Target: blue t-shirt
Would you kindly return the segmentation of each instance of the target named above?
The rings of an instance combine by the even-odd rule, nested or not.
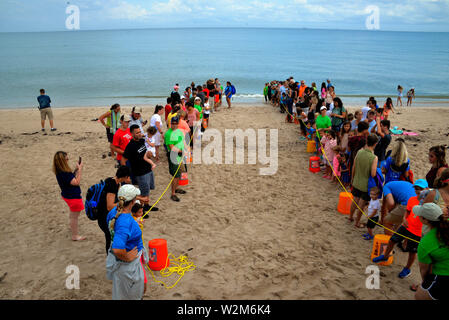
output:
[[[395,199],[395,202],[401,204],[405,206],[410,198],[416,196],[416,193],[412,183],[411,183],[407,181],[393,181],[384,185],[383,189],[384,197],[388,195],[388,194],[392,194],[394,199]]]
[[[227,86],[225,89],[225,95],[229,97],[230,98],[232,97],[232,88],[231,86]],[[229,96],[228,95],[229,93]]]
[[[41,95],[37,97],[37,99],[39,103],[39,109],[42,109],[50,107],[51,98],[47,95]]]
[[[387,183],[393,181],[399,181],[402,174],[410,170],[410,161],[411,160],[407,159],[407,167],[404,172],[400,172],[393,169],[391,165],[394,165],[394,161],[392,157],[388,157],[382,164],[382,168],[385,168],[387,171],[385,175],[385,183]]]
[[[126,249],[126,251],[131,251],[135,246],[139,252],[143,249],[142,236],[142,232],[137,222],[130,213],[122,213],[115,222],[114,233],[114,237],[112,243],[112,249]],[[108,214],[106,219],[108,227],[110,221],[117,213],[117,205]]]
[[[74,186],[70,184],[74,177],[76,176],[71,172],[61,172],[56,175],[56,177],[59,185],[61,189],[61,196],[67,199],[81,199],[81,190],[79,186]]]

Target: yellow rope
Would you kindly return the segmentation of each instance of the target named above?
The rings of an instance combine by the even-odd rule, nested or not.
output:
[[[370,221],[383,228],[408,240],[414,241],[414,242],[418,243],[420,242],[416,240],[408,237],[404,235],[398,233],[369,218],[369,217],[359,206],[354,200],[353,197],[350,197],[351,200],[365,217]],[[339,178],[335,173],[335,171],[326,154],[323,146],[320,139],[318,139],[318,140],[320,144],[320,148],[324,155],[335,176],[342,187],[347,194],[353,195],[349,192],[347,190]],[[298,118],[289,113],[287,109],[284,108],[287,113],[292,117],[299,120],[305,125],[304,121],[300,118]]]
[[[166,289],[170,289],[176,286],[181,279],[187,271],[192,271],[196,269],[196,267],[193,262],[189,262],[186,256],[179,256],[177,259],[173,254],[169,253],[167,256],[165,267],[160,271],[161,276],[168,277],[176,272],[180,276],[176,282],[172,285],[168,286],[163,282],[156,279],[151,268],[149,268],[148,264],[145,264],[146,268],[150,271],[155,282],[163,284]],[[171,185],[183,162],[183,156],[175,173],[167,186],[164,191],[154,204],[150,208],[147,212],[144,213],[140,219],[142,223],[144,218],[160,200],[164,196],[168,189]],[[143,237],[143,227],[141,223],[140,225],[142,232],[142,242],[145,247],[145,243]],[[171,267],[167,268],[170,256],[174,257],[170,261]],[[189,142],[189,146],[193,138],[194,134],[193,134]]]

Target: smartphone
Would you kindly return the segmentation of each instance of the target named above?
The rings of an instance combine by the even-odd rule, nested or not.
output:
[[[79,164],[81,164],[82,159],[83,158],[79,157]]]

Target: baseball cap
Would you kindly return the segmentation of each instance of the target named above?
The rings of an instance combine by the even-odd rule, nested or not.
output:
[[[134,106],[133,111],[134,113],[138,113],[138,114],[142,113],[142,107],[138,107]]]
[[[424,189],[428,188],[428,184],[426,180],[424,179],[420,179],[416,180],[414,185],[412,186],[417,187],[419,187],[423,189]]]
[[[413,207],[412,211],[416,216],[420,216],[430,221],[435,221],[433,222],[439,221],[440,217],[443,213],[440,207],[436,204],[432,202],[430,203],[425,203],[421,206],[422,205],[417,205]]]
[[[179,118],[176,116],[175,116],[171,118],[171,123],[179,123]]]
[[[134,199],[135,197],[140,195],[141,194],[140,190],[133,185],[129,184],[124,184],[126,185],[121,186],[117,194],[118,198],[122,197],[126,200],[124,201],[130,201]]]
[[[132,120],[130,115],[126,114],[125,113],[123,120],[123,121],[128,122]]]
[[[181,99],[185,99],[185,96],[183,95],[182,94]]]
[[[320,109],[320,111],[325,110],[326,110],[328,109],[324,106],[323,105]]]

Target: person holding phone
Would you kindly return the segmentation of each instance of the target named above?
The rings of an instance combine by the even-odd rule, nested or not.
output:
[[[84,240],[87,238],[78,234],[78,220],[80,212],[84,210],[84,206],[81,195],[80,183],[83,164],[80,156],[75,170],[73,173],[68,163],[69,158],[66,152],[62,151],[58,151],[54,156],[53,163],[53,171],[56,176],[56,178],[61,189],[61,196],[68,206],[70,211],[69,218],[72,237],[72,241],[79,241]]]

